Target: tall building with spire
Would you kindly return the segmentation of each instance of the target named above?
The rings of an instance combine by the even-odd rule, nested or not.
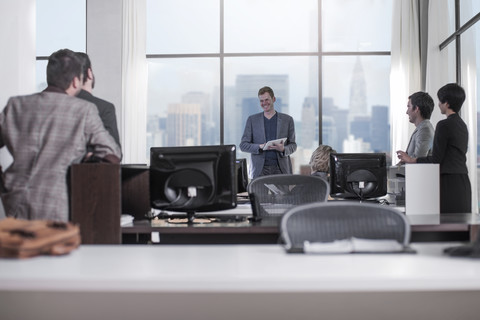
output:
[[[365,76],[362,64],[359,56],[357,56],[351,79],[350,92],[349,110],[349,114],[352,120],[357,116],[365,116],[368,111],[367,105],[366,90],[366,85]]]

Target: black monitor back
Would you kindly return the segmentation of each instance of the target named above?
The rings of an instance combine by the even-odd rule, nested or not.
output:
[[[236,145],[212,145],[210,146],[175,147],[152,147],[150,154],[150,198],[152,208],[186,212],[199,212],[223,210],[236,207],[237,182],[236,177]]]
[[[330,193],[333,197],[365,199],[380,197],[387,194],[387,178],[386,153],[330,153]]]

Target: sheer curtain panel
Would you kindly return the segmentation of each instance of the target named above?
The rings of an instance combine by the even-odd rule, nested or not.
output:
[[[123,163],[145,163],[146,155],[146,121],[147,99],[147,80],[148,76],[146,56],[146,0],[123,0],[123,18],[124,22],[123,33],[122,76],[122,88],[123,102],[122,119]]]
[[[420,60],[418,2],[417,0],[400,0],[394,2],[393,15],[391,57],[390,92],[390,100],[391,110],[390,115],[392,139],[392,164],[398,163],[398,159],[396,155],[396,150],[406,150],[410,136],[415,127],[409,123],[406,113],[406,108],[409,95],[421,89],[421,73]]]

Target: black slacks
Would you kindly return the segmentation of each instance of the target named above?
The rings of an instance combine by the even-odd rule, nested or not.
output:
[[[440,174],[440,213],[471,213],[471,185],[467,174]]]

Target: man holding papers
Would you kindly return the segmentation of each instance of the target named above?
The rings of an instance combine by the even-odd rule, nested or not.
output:
[[[246,123],[240,145],[240,149],[244,152],[251,153],[250,174],[252,179],[262,175],[281,174],[292,174],[292,166],[290,158],[290,154],[294,153],[296,149],[294,122],[292,116],[275,111],[274,106],[276,99],[273,90],[269,87],[264,87],[259,90],[258,95],[263,112],[249,116]]]

